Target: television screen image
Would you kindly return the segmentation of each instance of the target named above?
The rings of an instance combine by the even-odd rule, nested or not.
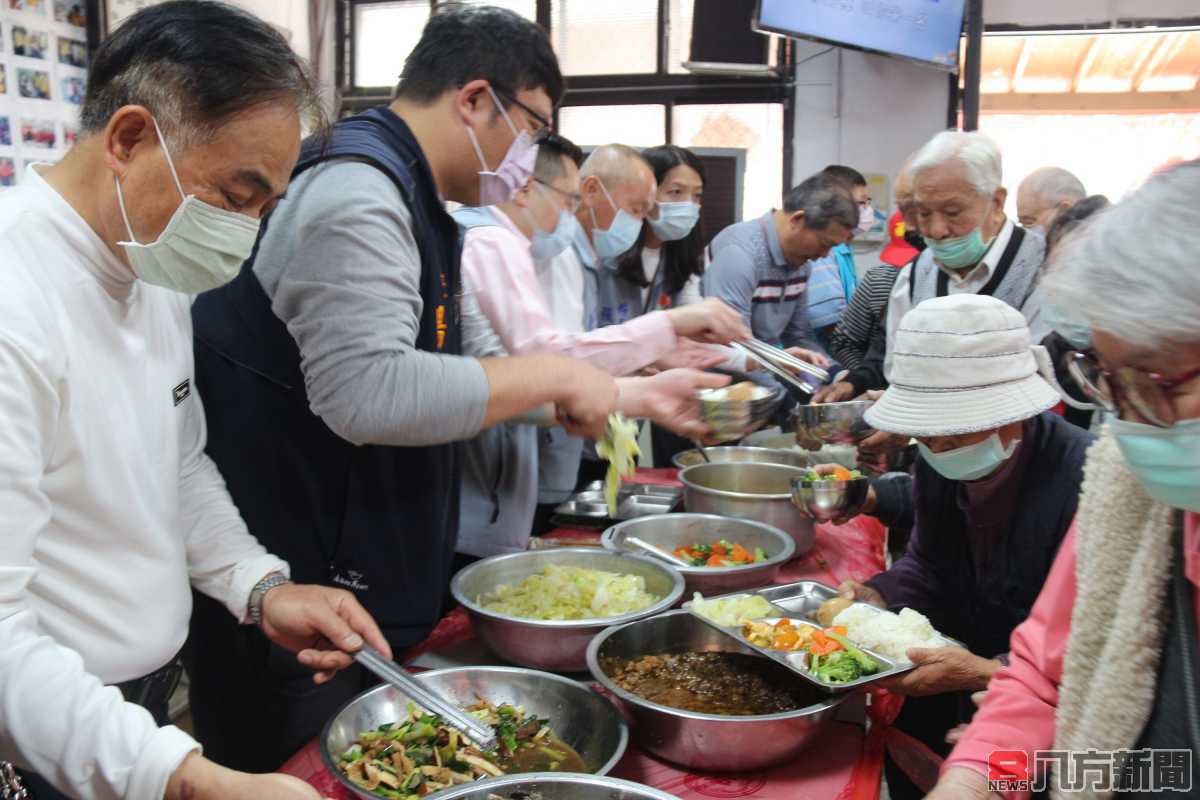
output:
[[[755,27],[761,31],[808,39],[915,60],[953,71],[957,70],[965,0],[760,0]]]
[[[13,158],[0,157],[0,187],[13,187],[16,183],[16,167]]]

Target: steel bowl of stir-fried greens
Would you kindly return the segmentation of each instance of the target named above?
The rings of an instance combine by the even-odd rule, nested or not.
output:
[[[636,537],[690,563],[687,567],[675,566],[685,579],[687,593],[717,594],[773,584],[783,564],[795,556],[796,547],[792,537],[784,531],[761,522],[709,514],[689,513],[674,513],[630,520],[609,528],[602,537],[603,546],[612,551],[639,552],[627,543],[628,537]]]
[[[498,737],[495,749],[483,750],[435,716],[419,708],[393,686],[381,685],[358,695],[333,716],[322,734],[322,752],[326,765],[358,798],[392,798],[400,800],[443,796],[445,791],[514,774],[552,772],[605,774],[619,761],[627,745],[628,731],[615,706],[580,683],[548,673],[505,667],[466,667],[421,673],[417,678],[494,728]]]

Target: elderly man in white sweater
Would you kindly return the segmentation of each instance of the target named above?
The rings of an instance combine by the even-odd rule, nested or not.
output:
[[[283,192],[300,146],[300,112],[314,97],[310,78],[283,38],[265,23],[225,5],[183,0],[142,11],[127,21],[97,52],[82,118],[83,136],[58,166],[31,166],[18,187],[0,197],[0,600],[0,757],[14,763],[37,799],[315,798],[315,790],[293,778],[235,773],[200,756],[195,740],[165,722],[166,699],[178,677],[177,654],[185,641],[193,588],[218,599],[243,623],[258,623],[275,642],[295,651],[321,682],[346,665],[364,641],[388,651],[376,624],[348,592],[288,582],[288,564],[266,552],[248,532],[205,448],[204,414],[193,381],[190,295],[232,278],[254,244],[260,220]]]

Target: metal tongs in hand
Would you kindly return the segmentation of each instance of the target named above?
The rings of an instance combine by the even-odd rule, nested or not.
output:
[[[469,738],[484,752],[494,749],[497,743],[492,727],[462,710],[411,676],[401,667],[370,646],[365,646],[354,655],[354,659],[368,670],[401,691],[421,708],[442,718],[446,724]]]
[[[797,377],[794,372],[804,373],[813,376],[823,383],[828,382],[830,376],[826,370],[799,359],[785,351],[755,339],[735,342],[731,345],[752,357],[765,369],[773,374],[785,383],[809,395],[816,393],[814,387]]]

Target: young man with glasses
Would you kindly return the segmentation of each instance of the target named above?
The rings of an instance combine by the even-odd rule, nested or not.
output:
[[[439,619],[448,587],[458,526],[461,444],[488,426],[549,403],[578,434],[598,435],[617,402],[617,386],[607,372],[556,354],[482,360],[461,355],[459,228],[443,208],[446,200],[472,205],[506,200],[528,180],[535,154],[532,141],[563,94],[563,80],[545,31],[514,13],[494,7],[453,5],[435,12],[405,64],[394,101],[338,123],[329,142],[310,140],[302,152],[288,193],[272,214],[253,256],[230,286],[200,296],[195,303],[196,381],[205,397],[211,457],[222,467],[233,499],[260,540],[290,561],[294,578],[348,589],[374,614],[394,651],[423,640]],[[261,634],[226,621],[213,601],[197,600],[187,658],[196,731],[208,754],[225,763],[260,772],[275,768],[312,738],[343,702],[375,681],[356,667],[320,687],[311,687]]]
[[[585,331],[560,328],[539,279],[535,262],[551,259],[573,245],[582,233],[575,216],[580,206],[580,149],[562,136],[545,131],[537,140],[538,150],[533,177],[509,202],[485,208],[466,208],[453,215],[465,229],[462,258],[464,297],[464,351],[481,355],[521,355],[550,352],[584,360],[616,376],[630,375],[674,353],[681,337],[704,336],[714,328],[714,308],[704,304],[648,314],[621,324]],[[537,494],[537,444],[534,426],[514,423],[490,427],[466,445],[458,552],[472,558],[525,549],[530,536]],[[684,374],[675,377],[677,388],[687,389],[705,378]],[[735,318],[728,335],[736,335]]]

